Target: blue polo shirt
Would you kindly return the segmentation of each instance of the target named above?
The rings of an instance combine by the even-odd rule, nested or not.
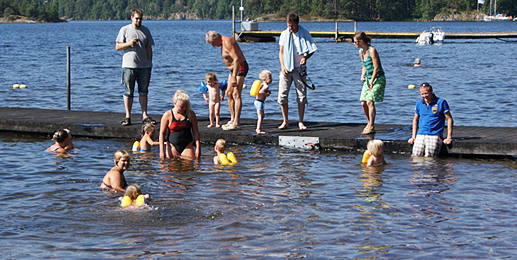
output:
[[[445,125],[445,113],[450,111],[447,101],[438,97],[435,95],[433,100],[431,104],[429,105],[426,104],[422,98],[416,102],[415,113],[419,115],[419,121],[417,135],[434,135],[442,137],[442,133]]]

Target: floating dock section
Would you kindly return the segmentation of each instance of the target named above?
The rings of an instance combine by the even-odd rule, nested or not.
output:
[[[199,117],[198,122],[202,143],[214,143],[217,139],[222,138],[231,143],[242,144],[252,144],[276,146],[281,144],[281,138],[286,142],[296,142],[300,140],[309,140],[307,144],[300,144],[310,149],[316,148],[359,152],[364,151],[369,140],[374,138],[383,140],[385,144],[385,152],[411,155],[412,147],[407,141],[411,136],[411,125],[376,124],[376,135],[361,135],[364,124],[353,123],[305,122],[308,129],[303,131],[298,130],[296,121],[291,122],[289,128],[285,130],[278,130],[281,120],[264,120],[263,127],[267,135],[255,135],[256,119],[241,119],[241,129],[234,131],[224,131],[220,128],[206,128],[208,118]],[[69,128],[74,136],[78,136],[98,138],[125,138],[133,140],[140,140],[142,115],[133,116],[132,121],[137,123],[129,126],[121,126],[120,121],[125,115],[121,113],[21,108],[0,108],[0,131],[41,134],[50,136],[56,131],[63,128]],[[454,126],[453,143],[447,147],[443,146],[443,153],[459,156],[465,155],[474,156],[517,156],[517,132],[515,128]],[[160,119],[162,115],[149,115],[156,119]],[[132,140],[127,142],[132,145]],[[222,122],[228,121],[222,118]]]

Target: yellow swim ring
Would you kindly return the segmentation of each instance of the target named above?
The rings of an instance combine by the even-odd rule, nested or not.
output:
[[[146,205],[146,204],[145,200],[144,195],[139,195],[136,200],[135,205],[138,206]]]
[[[135,141],[133,144],[132,151],[140,151],[140,145],[139,141]]]
[[[362,163],[366,164],[366,162],[367,164],[370,157],[372,154],[367,150],[363,153],[362,162]]]
[[[126,207],[132,205],[132,201],[130,197],[128,196],[124,196],[122,200],[121,199],[121,203],[120,206],[122,207]]]
[[[221,165],[232,165],[237,163],[237,160],[235,156],[232,152],[230,152],[226,155],[223,153],[222,152],[219,156],[220,162],[221,160]]]
[[[259,92],[261,85],[261,81],[259,80],[255,80],[253,83],[253,84],[250,90],[250,95],[253,97],[257,96]]]

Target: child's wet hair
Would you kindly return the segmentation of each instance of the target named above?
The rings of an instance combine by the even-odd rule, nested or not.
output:
[[[146,133],[147,132],[154,132],[155,130],[155,126],[151,123],[147,123],[143,125],[142,126],[142,138]]]
[[[129,159],[130,159],[130,155],[127,151],[123,150],[119,150],[115,152],[114,157],[114,161],[115,165],[119,162],[121,158],[126,157]]]
[[[215,146],[219,152],[224,153],[226,149],[226,141],[223,139],[218,139],[215,144]]]
[[[264,80],[268,77],[268,74],[272,79],[272,75],[270,71],[266,70],[262,70],[259,75],[259,79]]]
[[[61,143],[67,139],[69,135],[69,131],[68,133],[67,129],[62,129],[55,132],[52,138],[52,140],[56,142]]]
[[[205,77],[205,83],[207,83],[213,80],[214,81],[218,81],[217,76],[215,73],[207,73]]]
[[[141,196],[142,194],[141,189],[139,185],[135,184],[131,184],[133,185],[129,185],[126,189],[125,196],[127,196],[131,198],[132,200],[136,200],[140,194]]]
[[[384,148],[383,141],[381,140],[377,140],[377,139],[375,140],[370,140],[367,145],[367,148],[370,153],[374,155],[381,155]]]

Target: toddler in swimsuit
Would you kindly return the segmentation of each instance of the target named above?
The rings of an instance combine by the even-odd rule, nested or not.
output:
[[[226,149],[226,141],[223,139],[218,139],[215,144],[214,150],[216,151],[217,155],[213,157],[213,160],[214,164],[221,164],[220,157],[221,154],[225,154],[224,153]]]
[[[204,101],[209,104],[209,116],[210,124],[206,127],[210,128],[214,126],[214,115],[215,117],[215,127],[220,128],[220,102],[223,101],[225,92],[223,90],[220,96],[221,90],[220,92],[221,83],[217,82],[217,78],[216,74],[212,73],[208,73],[205,77],[205,82],[208,89],[208,98],[207,93],[203,93]]]
[[[130,164],[130,156],[128,152],[124,150],[117,150],[114,155],[114,160],[115,166],[111,168],[111,169],[104,177],[100,188],[109,190],[114,191],[125,191],[127,184],[125,177],[123,173],[129,168]]]
[[[258,119],[257,122],[257,126],[256,131],[257,135],[262,135],[267,133],[263,131],[262,130],[262,122],[265,116],[264,107],[265,109],[265,101],[267,97],[272,93],[269,89],[269,85],[272,81],[272,77],[271,72],[267,70],[264,70],[260,72],[259,77],[262,81],[262,84],[258,94],[254,103],[255,106],[257,110]]]
[[[71,141],[71,135],[68,129],[63,129],[56,131],[53,136],[52,139],[55,143],[50,147],[45,150],[54,152],[58,154],[63,154],[67,152],[68,150],[73,149],[73,145]]]
[[[367,148],[371,155],[368,160],[367,165],[368,166],[381,166],[385,164],[387,164],[386,163],[384,159],[383,152],[384,147],[383,146],[383,142],[380,140],[372,140],[368,142],[367,147]]]
[[[147,204],[147,202],[150,198],[149,194],[147,194],[143,195],[139,185],[133,184],[134,185],[129,185],[126,190],[125,194],[123,197],[119,197],[121,207],[125,207],[134,208],[142,206]]]
[[[143,152],[150,152],[152,146],[156,146],[160,145],[158,141],[153,141],[153,138],[155,134],[155,128],[151,123],[147,123],[142,126],[142,137],[140,141],[140,151]]]

